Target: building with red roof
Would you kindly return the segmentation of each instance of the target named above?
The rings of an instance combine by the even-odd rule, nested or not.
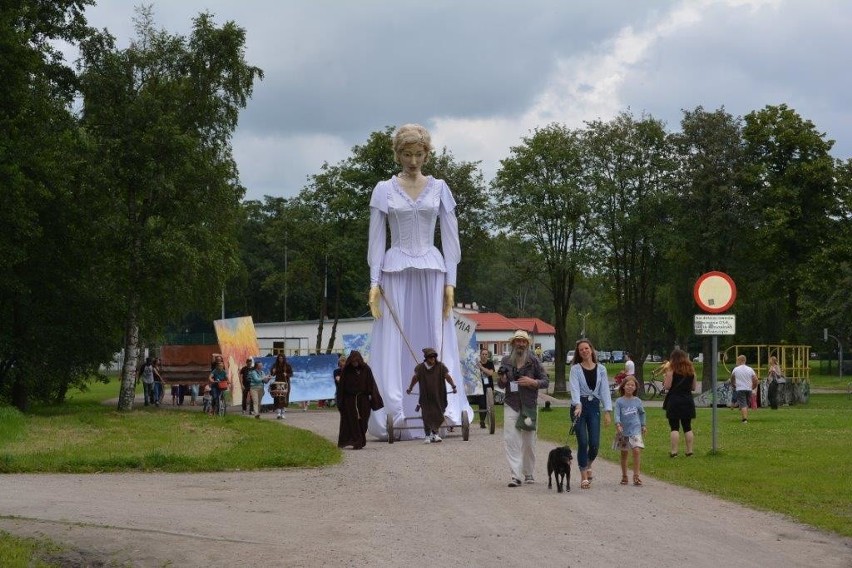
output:
[[[525,330],[532,338],[531,346],[542,350],[555,349],[555,328],[550,324],[538,318],[508,318],[498,313],[484,313],[465,310],[456,308],[465,317],[476,322],[476,337],[480,348],[486,348],[497,356],[507,354],[510,350],[510,340],[515,330]]]

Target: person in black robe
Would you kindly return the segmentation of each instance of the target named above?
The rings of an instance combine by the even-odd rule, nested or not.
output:
[[[438,360],[437,352],[432,348],[423,348],[424,362],[417,365],[409,387],[406,392],[410,395],[415,385],[420,383],[419,401],[425,436],[424,443],[434,443],[442,440],[438,434],[439,430],[445,419],[444,414],[448,405],[446,383],[450,384],[453,393],[457,393],[457,388],[446,366]]]
[[[366,435],[369,417],[372,410],[376,410],[385,407],[370,367],[364,362],[362,355],[357,351],[352,351],[347,359],[340,375],[338,399],[339,403],[340,421],[338,443],[338,447],[352,446],[355,450],[363,448],[366,444]]]

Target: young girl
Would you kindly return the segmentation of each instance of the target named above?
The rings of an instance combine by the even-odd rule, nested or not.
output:
[[[633,484],[641,487],[640,471],[641,451],[644,447],[643,436],[646,432],[646,417],[644,408],[640,399],[635,396],[638,389],[638,383],[634,375],[628,375],[618,387],[620,397],[615,401],[614,410],[614,417],[617,433],[612,449],[620,450],[620,461],[622,473],[621,485],[628,485],[627,466],[628,452],[632,449],[633,459]]]
[[[212,399],[211,388],[209,384],[204,386],[202,401],[202,409],[204,413],[209,415],[212,414]]]

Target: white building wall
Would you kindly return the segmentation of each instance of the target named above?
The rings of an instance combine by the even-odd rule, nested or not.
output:
[[[303,321],[254,323],[261,355],[271,354],[274,342],[284,342],[286,355],[306,355],[315,352],[319,320]],[[339,319],[332,353],[343,353],[343,335],[371,333],[373,322],[373,317]],[[496,357],[509,353],[509,341],[513,331],[480,331],[476,332],[478,344],[486,346]],[[538,335],[533,337],[533,343],[540,343],[543,350],[555,348],[555,337],[551,335]],[[323,325],[323,335],[321,343],[321,351],[325,354],[332,327],[333,320],[324,320]]]
[[[261,355],[272,354],[274,342],[285,342],[285,355],[304,355],[315,353],[317,335],[320,324],[319,320],[303,321],[254,323]],[[343,353],[343,335],[369,333],[372,329],[373,319],[369,317],[338,320],[334,344],[332,348],[332,353]],[[323,325],[321,347],[321,352],[325,353],[332,330],[333,320],[324,320]]]

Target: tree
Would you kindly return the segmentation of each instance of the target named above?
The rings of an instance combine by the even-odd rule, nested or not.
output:
[[[785,105],[767,107],[745,115],[743,133],[749,166],[746,188],[754,231],[752,242],[756,256],[754,265],[762,271],[757,294],[768,308],[762,315],[763,328],[755,331],[767,341],[784,340],[796,341],[803,339],[800,330],[800,282],[807,278],[807,270],[814,255],[823,250],[832,225],[831,214],[835,206],[834,161],[829,152],[834,144],[810,122]]]
[[[745,161],[741,119],[728,114],[723,108],[708,112],[700,106],[692,110],[684,110],[681,122],[681,131],[672,135],[680,163],[680,176],[677,199],[671,201],[671,230],[666,242],[665,264],[663,270],[666,275],[661,291],[663,308],[668,315],[675,340],[685,348],[687,338],[692,335],[692,320],[697,308],[691,295],[694,284],[701,274],[714,270],[732,273],[738,281],[738,275],[748,271],[746,248],[750,226],[748,205],[743,189]],[[703,381],[705,390],[710,388],[711,367],[705,364]],[[703,344],[704,361],[711,361],[709,337]],[[746,301],[741,299],[738,307]]]
[[[139,335],[151,337],[166,324],[198,306],[214,306],[228,277],[236,268],[235,230],[243,189],[239,184],[230,144],[240,108],[244,108],[261,71],[244,60],[245,31],[230,21],[217,29],[208,13],[195,17],[190,37],[174,36],[155,28],[151,8],[137,9],[136,38],[127,49],[119,50],[109,34],[99,34],[81,43],[81,74],[83,97],[82,124],[92,145],[93,185],[107,195],[113,209],[104,221],[114,230],[117,257],[110,277],[123,295],[125,357],[118,407],[123,410],[132,408]]]
[[[85,189],[87,143],[70,109],[77,92],[76,76],[54,46],[59,40],[74,44],[91,35],[82,11],[91,1],[62,0],[53,2],[31,0],[4,4],[0,9],[0,167],[0,255],[4,266],[0,279],[0,398],[26,411],[32,401],[61,402],[70,386],[84,387],[100,364],[111,359],[118,336],[112,320],[114,306],[108,284],[101,279],[109,260],[97,254],[105,232],[98,222],[99,209]]]
[[[591,245],[592,221],[588,198],[583,185],[583,150],[582,133],[555,123],[534,131],[532,135],[522,139],[522,145],[510,148],[511,156],[503,160],[493,182],[498,208],[496,219],[499,232],[515,234],[524,246],[516,249],[514,267],[520,274],[533,272],[535,267],[540,267],[538,274],[550,291],[554,314],[554,326],[556,330],[556,366],[555,389],[560,392],[566,391],[564,360],[567,352],[567,326],[571,297],[579,271],[588,266]]]
[[[803,278],[800,285],[802,320],[810,338],[821,337],[823,328],[828,328],[831,334],[841,339],[842,344],[848,346],[852,341],[852,296],[848,293],[852,286],[852,160],[848,159],[844,162],[836,162],[835,198],[829,212],[824,246],[814,253],[803,272]],[[814,339],[809,339],[806,343],[812,343]]]
[[[637,363],[636,376],[642,380],[642,362],[651,342],[657,309],[657,289],[666,276],[659,269],[664,250],[661,240],[670,223],[668,204],[673,193],[673,175],[676,163],[671,143],[662,123],[650,117],[637,120],[625,112],[608,122],[595,121],[589,123],[586,135],[587,154],[586,169],[592,206],[596,220],[596,241],[604,259],[601,268],[602,276],[610,282],[621,341]]]

